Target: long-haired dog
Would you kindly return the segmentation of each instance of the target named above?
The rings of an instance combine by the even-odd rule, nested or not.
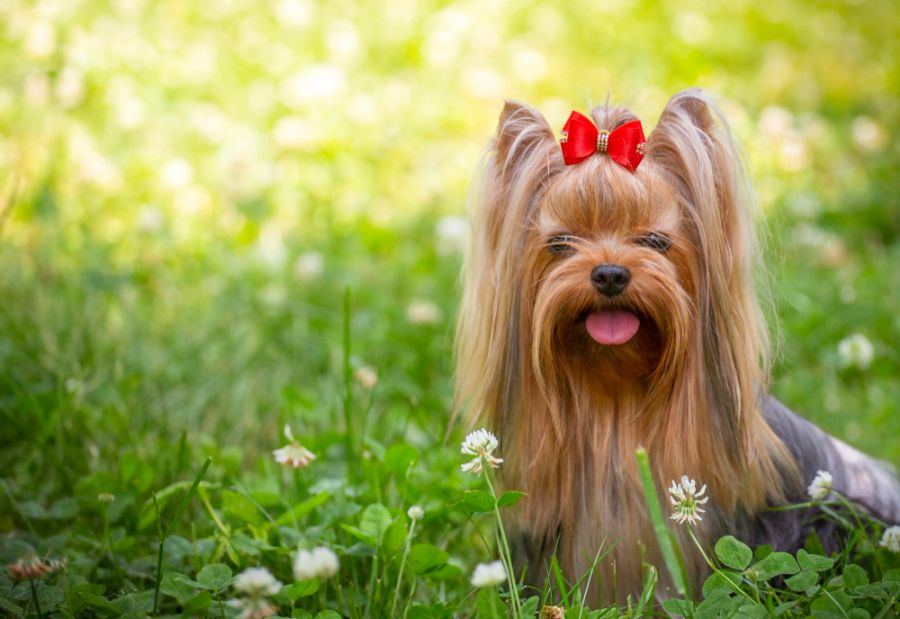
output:
[[[834,488],[888,523],[900,521],[900,486],[888,468],[818,429],[768,396],[768,337],[755,294],[753,267],[756,257],[749,189],[741,162],[720,109],[702,91],[688,90],[673,96],[647,139],[630,111],[605,105],[592,109],[592,120],[573,112],[561,142],[539,112],[523,104],[507,102],[486,158],[475,205],[473,243],[466,263],[464,293],[457,336],[457,397],[468,409],[470,422],[481,421],[500,434],[503,485],[528,493],[511,514],[515,555],[531,582],[542,582],[553,552],[568,575],[577,577],[589,569],[601,548],[609,551],[598,566],[593,596],[619,600],[641,589],[641,562],[661,564],[635,461],[636,448],[647,448],[658,488],[685,474],[708,486],[707,512],[694,531],[705,545],[730,532],[753,544],[770,543],[786,551],[798,548],[813,528],[826,540],[834,533],[810,511],[768,511],[770,506],[807,500],[806,487],[819,469],[832,473]],[[676,529],[693,587],[699,587],[707,568],[681,526]]]

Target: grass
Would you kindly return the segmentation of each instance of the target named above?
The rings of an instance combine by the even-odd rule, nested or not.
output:
[[[897,180],[897,44],[895,10],[887,1],[854,6],[784,2],[764,10],[748,4],[664,6],[637,1],[610,13],[599,4],[419,3],[405,11],[366,5],[280,3],[272,11],[234,1],[208,9],[180,2],[55,5],[13,2],[1,6],[7,36],[0,39],[0,385],[0,564],[31,556],[68,560],[65,571],[18,583],[0,566],[0,612],[16,616],[146,616],[155,606],[162,615],[235,616],[233,576],[252,566],[266,566],[285,586],[273,602],[283,615],[337,612],[350,617],[490,615],[510,602],[502,589],[471,587],[474,565],[498,559],[497,516],[481,479],[459,473],[460,428],[450,428],[452,343],[461,259],[452,234],[475,163],[506,95],[535,102],[555,128],[590,97],[629,101],[650,128],[670,93],[698,83],[724,95],[726,112],[748,151],[768,242],[764,255],[772,290],[771,322],[781,335],[771,391],[793,409],[874,456],[900,463],[900,355],[894,343],[900,340],[900,207]],[[740,589],[768,612],[795,601],[785,612],[843,616],[875,600],[891,608],[893,558],[873,543],[880,526],[863,523],[848,550],[819,572],[792,558],[816,591],[750,578],[766,549],[740,568],[706,548],[717,569],[741,573]],[[324,545],[339,553],[339,575],[311,583],[293,581],[292,552]],[[301,471],[283,469],[272,458],[286,424],[318,458]],[[589,575],[557,574],[539,603],[578,606]],[[619,608],[593,609],[594,617],[649,613],[664,565],[647,571],[644,595]],[[871,362],[849,363],[838,343],[858,332],[874,347]],[[716,580],[703,593],[724,608],[743,593],[714,593]],[[537,609],[536,591],[522,591],[523,613]],[[405,513],[415,503],[426,513],[414,526]]]
[[[351,617],[390,616],[396,590],[406,616],[441,616],[474,612],[497,599],[472,591],[467,579],[476,562],[495,559],[491,517],[461,505],[478,486],[460,474],[456,437],[444,440],[451,396],[449,352],[458,257],[438,254],[432,241],[434,221],[428,217],[405,228],[364,227],[360,237],[337,234],[317,247],[326,258],[325,272],[311,282],[292,283],[293,274],[224,255],[204,257],[197,263],[143,265],[125,274],[109,268],[108,247],[89,244],[65,261],[49,226],[29,252],[6,250],[5,258],[20,265],[3,275],[3,412],[9,449],[4,451],[3,561],[11,563],[28,553],[70,559],[67,574],[37,584],[42,611],[77,616],[125,613],[140,616],[152,608],[152,589],[159,584],[162,613],[235,613],[223,602],[236,596],[226,586],[216,591],[194,585],[203,566],[227,565],[230,574],[252,565],[265,565],[284,583],[292,582],[290,556],[297,546],[327,545],[338,551],[342,566],[340,578],[280,596],[280,611],[335,609]],[[786,262],[776,274],[785,342],[773,392],[840,436],[851,422],[866,430],[855,441],[881,457],[895,458],[895,442],[880,440],[897,421],[889,414],[897,360],[886,346],[899,328],[881,291],[890,289],[896,247],[859,246],[853,255],[858,301],[840,312],[826,312],[823,304],[842,308],[832,266],[802,264],[810,249],[780,246]],[[872,334],[877,359],[869,369],[841,369],[836,344],[851,328]],[[318,459],[297,473],[278,468],[269,452],[285,442],[279,431],[286,421]],[[35,612],[28,586],[0,573],[0,592],[17,614]],[[420,296],[436,304],[442,318],[435,324],[411,324],[406,316],[407,304]],[[397,577],[410,524],[404,513],[411,504],[423,505],[426,517],[415,530],[402,580]],[[162,520],[173,525],[165,544],[163,579],[157,579],[155,494]],[[383,505],[384,533],[380,543],[361,533],[372,505]],[[182,517],[175,511],[205,457],[213,460]],[[284,297],[274,304],[256,296],[274,281],[284,286]],[[375,368],[379,379],[370,389],[353,376],[363,366]],[[837,410],[821,405],[829,393],[840,400]],[[547,593],[547,602],[562,601],[556,589]],[[108,505],[97,499],[102,492],[116,496]]]

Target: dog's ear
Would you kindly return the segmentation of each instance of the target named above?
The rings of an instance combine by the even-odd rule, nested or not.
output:
[[[499,118],[495,148],[496,154],[496,162],[502,169],[509,170],[516,167],[538,147],[555,141],[553,131],[540,112],[526,104],[517,101],[507,100]]]
[[[668,103],[663,113],[662,124],[669,117],[682,115],[690,120],[693,125],[708,135],[716,125],[714,106],[707,95],[700,89],[689,89],[680,92],[673,96]]]
[[[526,104],[508,101],[500,116],[498,129],[482,162],[482,170],[471,197],[473,226],[472,241],[466,259],[463,296],[456,337],[456,356],[457,410],[465,403],[468,407],[470,423],[477,419],[500,432],[513,414],[520,409],[517,403],[526,391],[522,377],[529,367],[528,348],[524,342],[530,322],[527,312],[528,285],[522,271],[522,253],[540,195],[549,178],[564,166],[559,146],[549,125],[540,113]]]
[[[492,252],[506,241],[510,242],[524,231],[523,224],[529,221],[535,204],[534,199],[546,182],[563,164],[561,153],[549,124],[537,110],[525,104],[507,100],[500,116],[496,135],[490,144],[475,206],[476,232],[484,236]]]
[[[723,114],[711,99],[699,89],[690,89],[675,94],[666,106],[655,129],[649,136],[648,145],[650,156],[656,163],[670,172],[683,195],[697,208],[713,205],[705,203],[712,201],[720,208],[729,208],[742,199],[740,193],[746,189],[742,185],[742,162],[733,142]]]
[[[758,403],[767,384],[768,336],[756,298],[753,269],[756,258],[755,239],[751,209],[753,202],[743,160],[731,135],[724,116],[716,104],[702,91],[694,89],[678,93],[669,101],[648,141],[648,159],[667,172],[680,200],[683,218],[696,258],[697,333],[701,339],[703,387],[709,406],[723,425],[723,440],[731,439],[731,449],[738,453],[751,453],[752,423],[758,416]]]
[[[670,174],[675,187],[682,198],[686,218],[693,224],[695,239],[706,258],[714,256],[729,272],[746,268],[752,258],[753,234],[750,212],[752,198],[743,161],[721,111],[711,98],[697,88],[676,93],[668,103],[648,140],[649,158]]]

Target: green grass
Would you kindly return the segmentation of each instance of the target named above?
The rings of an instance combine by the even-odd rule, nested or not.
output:
[[[610,95],[633,106],[649,131],[671,92],[697,84],[717,92],[749,156],[769,242],[764,253],[773,295],[772,324],[781,335],[771,391],[793,409],[874,456],[900,463],[900,314],[900,187],[897,180],[898,23],[893,5],[781,2],[762,10],[753,3],[675,4],[634,1],[609,11],[604,3],[420,3],[403,9],[329,2],[290,14],[236,0],[207,9],[182,2],[35,5],[14,0],[0,9],[0,341],[0,563],[10,564],[29,554],[68,560],[66,572],[43,579],[34,590],[43,614],[85,616],[148,613],[158,584],[163,614],[236,614],[225,602],[236,595],[226,574],[261,564],[287,585],[293,583],[291,555],[299,546],[328,545],[340,554],[341,572],[316,587],[293,584],[279,597],[279,611],[333,609],[353,617],[387,617],[394,602],[412,617],[484,613],[498,600],[467,581],[477,563],[498,559],[493,515],[479,502],[480,481],[459,473],[459,427],[447,431],[452,397],[452,342],[462,257],[435,233],[442,217],[463,215],[469,179],[506,96],[532,101],[559,128],[570,110]],[[286,422],[318,459],[298,472],[281,469],[272,458]],[[13,581],[0,566],[0,613],[36,615],[30,583]],[[853,333],[865,334],[875,350],[869,367],[844,367],[837,344]],[[891,566],[860,540],[856,557],[840,557],[835,570],[858,560],[873,580]],[[578,601],[578,575],[567,574],[540,602]],[[322,256],[322,271],[298,275],[294,263],[312,251]],[[413,503],[424,506],[398,583]],[[434,321],[409,321],[410,304],[427,300]],[[207,458],[213,459],[181,515],[176,510]],[[157,580],[159,540],[171,521],[163,552],[164,578]],[[357,377],[359,369],[375,370],[378,382],[366,387]]]

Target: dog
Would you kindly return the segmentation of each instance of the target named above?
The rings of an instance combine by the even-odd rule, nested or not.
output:
[[[802,419],[769,395],[769,339],[755,291],[754,269],[758,257],[751,212],[752,194],[742,160],[721,110],[705,92],[693,88],[673,95],[646,141],[640,121],[627,109],[605,105],[593,108],[590,119],[573,111],[561,140],[538,111],[520,102],[506,101],[474,191],[472,245],[466,257],[456,343],[456,398],[472,426],[478,420],[498,433],[502,453],[501,484],[528,493],[508,516],[514,558],[528,583],[543,583],[554,553],[567,577],[578,578],[596,563],[590,599],[622,600],[641,591],[642,562],[663,566],[645,501],[634,453],[646,447],[658,489],[685,475],[708,487],[706,512],[693,531],[707,548],[728,532],[753,545],[768,543],[787,552],[801,548],[809,531],[816,530],[825,544],[837,543],[839,532],[811,510],[771,511],[770,507],[809,500],[806,487],[820,469],[832,474],[833,488],[888,525],[900,521],[900,484],[888,466],[861,453]],[[674,527],[693,589],[698,590],[709,569],[682,525]]]

